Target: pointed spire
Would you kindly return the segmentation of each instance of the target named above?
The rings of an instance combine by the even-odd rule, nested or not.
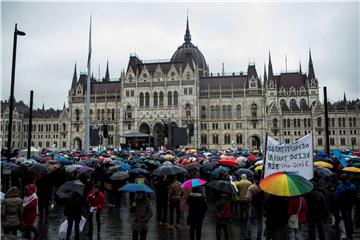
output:
[[[187,18],[186,31],[184,37],[185,43],[190,43],[191,41],[191,36],[189,28],[189,24],[188,15],[187,13]]]
[[[267,76],[266,69],[266,65],[264,62],[264,85],[267,81]]]
[[[109,68],[109,63],[107,59],[107,65],[106,69],[105,78],[103,78],[103,81],[106,82],[110,81]]]
[[[44,103],[43,103],[42,107],[42,111],[44,111],[45,110]]]
[[[311,54],[311,50],[309,48],[309,60],[308,75],[308,79],[315,79],[315,74],[314,70],[313,65]]]
[[[66,105],[64,101],[63,108],[64,111],[66,109]]]
[[[75,88],[77,83],[77,66],[75,61],[75,64],[73,76],[71,88]]]
[[[269,50],[269,56],[268,71],[268,79],[271,80],[273,76],[273,69],[272,68],[271,55]]]
[[[301,63],[299,60],[299,73],[302,74],[302,70]]]
[[[347,101],[345,91],[344,93],[343,102],[346,103]]]

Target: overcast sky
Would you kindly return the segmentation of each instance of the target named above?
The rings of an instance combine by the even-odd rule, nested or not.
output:
[[[10,90],[10,80],[14,24],[18,22],[18,28],[26,33],[26,37],[18,37],[15,94],[16,99],[29,103],[29,91],[34,90],[34,108],[41,107],[44,102],[46,108],[61,108],[64,102],[68,105],[67,98],[72,78],[74,63],[77,62],[78,70],[86,71],[86,64],[88,45],[89,17],[91,11],[93,18],[93,52],[92,67],[96,77],[100,66],[101,78],[104,74],[107,58],[109,61],[111,78],[119,78],[121,70],[126,68],[130,53],[135,53],[143,60],[170,59],[177,47],[183,43],[186,21],[186,13],[188,8],[192,42],[199,47],[205,57],[211,72],[221,72],[221,63],[225,64],[225,72],[235,72],[246,71],[249,62],[255,62],[259,74],[263,75],[264,62],[268,63],[268,53],[270,49],[275,74],[285,70],[285,55],[287,55],[287,71],[297,71],[301,60],[303,73],[308,71],[308,50],[311,49],[315,72],[321,87],[328,86],[328,97],[331,101],[342,99],[345,91],[348,99],[360,98],[359,53],[359,1],[336,3],[70,3],[39,3],[1,2],[1,99],[8,99]]]

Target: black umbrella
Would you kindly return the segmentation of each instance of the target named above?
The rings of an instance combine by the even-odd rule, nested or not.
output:
[[[221,191],[227,193],[236,193],[237,191],[230,181],[222,180],[215,180],[206,185],[219,191]]]
[[[244,174],[248,177],[250,177],[254,175],[254,172],[248,169],[244,168],[240,168],[235,171],[235,172],[238,176],[242,176],[240,175]]]
[[[36,175],[42,174],[44,175],[49,173],[50,171],[45,165],[41,164],[34,164],[28,168],[28,171],[33,174]]]
[[[119,171],[114,173],[110,176],[111,181],[112,180],[123,180],[129,177],[129,174],[127,172],[123,171]]]
[[[326,177],[331,175],[334,174],[332,171],[327,168],[321,167],[316,167],[315,166],[314,171],[318,176],[322,177]]]
[[[135,169],[131,169],[130,172],[131,173],[136,174],[140,174],[141,173],[145,174],[149,173],[149,171],[145,169],[141,168],[133,168]]]
[[[174,165],[164,165],[158,168],[153,171],[153,175],[161,176],[164,175],[174,175],[180,173],[186,173],[188,172],[184,169],[178,166]]]
[[[191,170],[198,169],[199,171],[200,167],[200,164],[198,163],[190,163],[188,164],[187,164],[183,167],[187,170],[190,171]]]
[[[61,199],[71,198],[76,193],[81,195],[82,197],[84,194],[85,185],[79,180],[74,180],[72,181],[67,182],[60,186],[56,192],[56,195]]]

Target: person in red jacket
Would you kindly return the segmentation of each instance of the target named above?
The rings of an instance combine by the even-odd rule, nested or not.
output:
[[[303,226],[307,221],[306,217],[308,209],[308,206],[305,198],[301,196],[296,196],[294,197],[289,197],[288,200],[288,211],[289,217],[292,215],[297,215],[298,217],[298,228],[290,228],[289,226],[289,232],[291,235],[293,231],[294,232],[295,238],[295,240],[300,240],[304,239],[303,234]]]
[[[27,239],[31,239],[31,232],[33,232],[35,236],[34,239],[38,239],[40,234],[36,227],[34,225],[37,216],[38,198],[36,192],[35,194],[36,188],[35,184],[30,184],[26,186],[25,187],[25,196],[23,200],[23,222],[25,225],[25,232],[24,237]]]
[[[105,203],[105,197],[103,193],[100,190],[98,185],[94,185],[92,191],[88,194],[87,199],[88,204],[89,202],[90,208],[89,227],[89,234],[92,234],[93,225],[92,221],[94,213],[96,215],[97,227],[98,235],[100,232],[101,224],[100,219],[100,215],[101,211],[104,207]]]

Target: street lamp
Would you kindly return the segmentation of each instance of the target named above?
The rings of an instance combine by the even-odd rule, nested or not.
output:
[[[11,87],[10,91],[9,108],[9,118],[8,137],[8,147],[7,145],[8,153],[8,159],[9,161],[11,157],[12,129],[12,122],[14,103],[14,93],[15,75],[16,55],[17,40],[17,36],[25,36],[25,32],[23,32],[17,29],[17,22],[15,25],[14,37],[13,46],[12,71],[11,76]]]

